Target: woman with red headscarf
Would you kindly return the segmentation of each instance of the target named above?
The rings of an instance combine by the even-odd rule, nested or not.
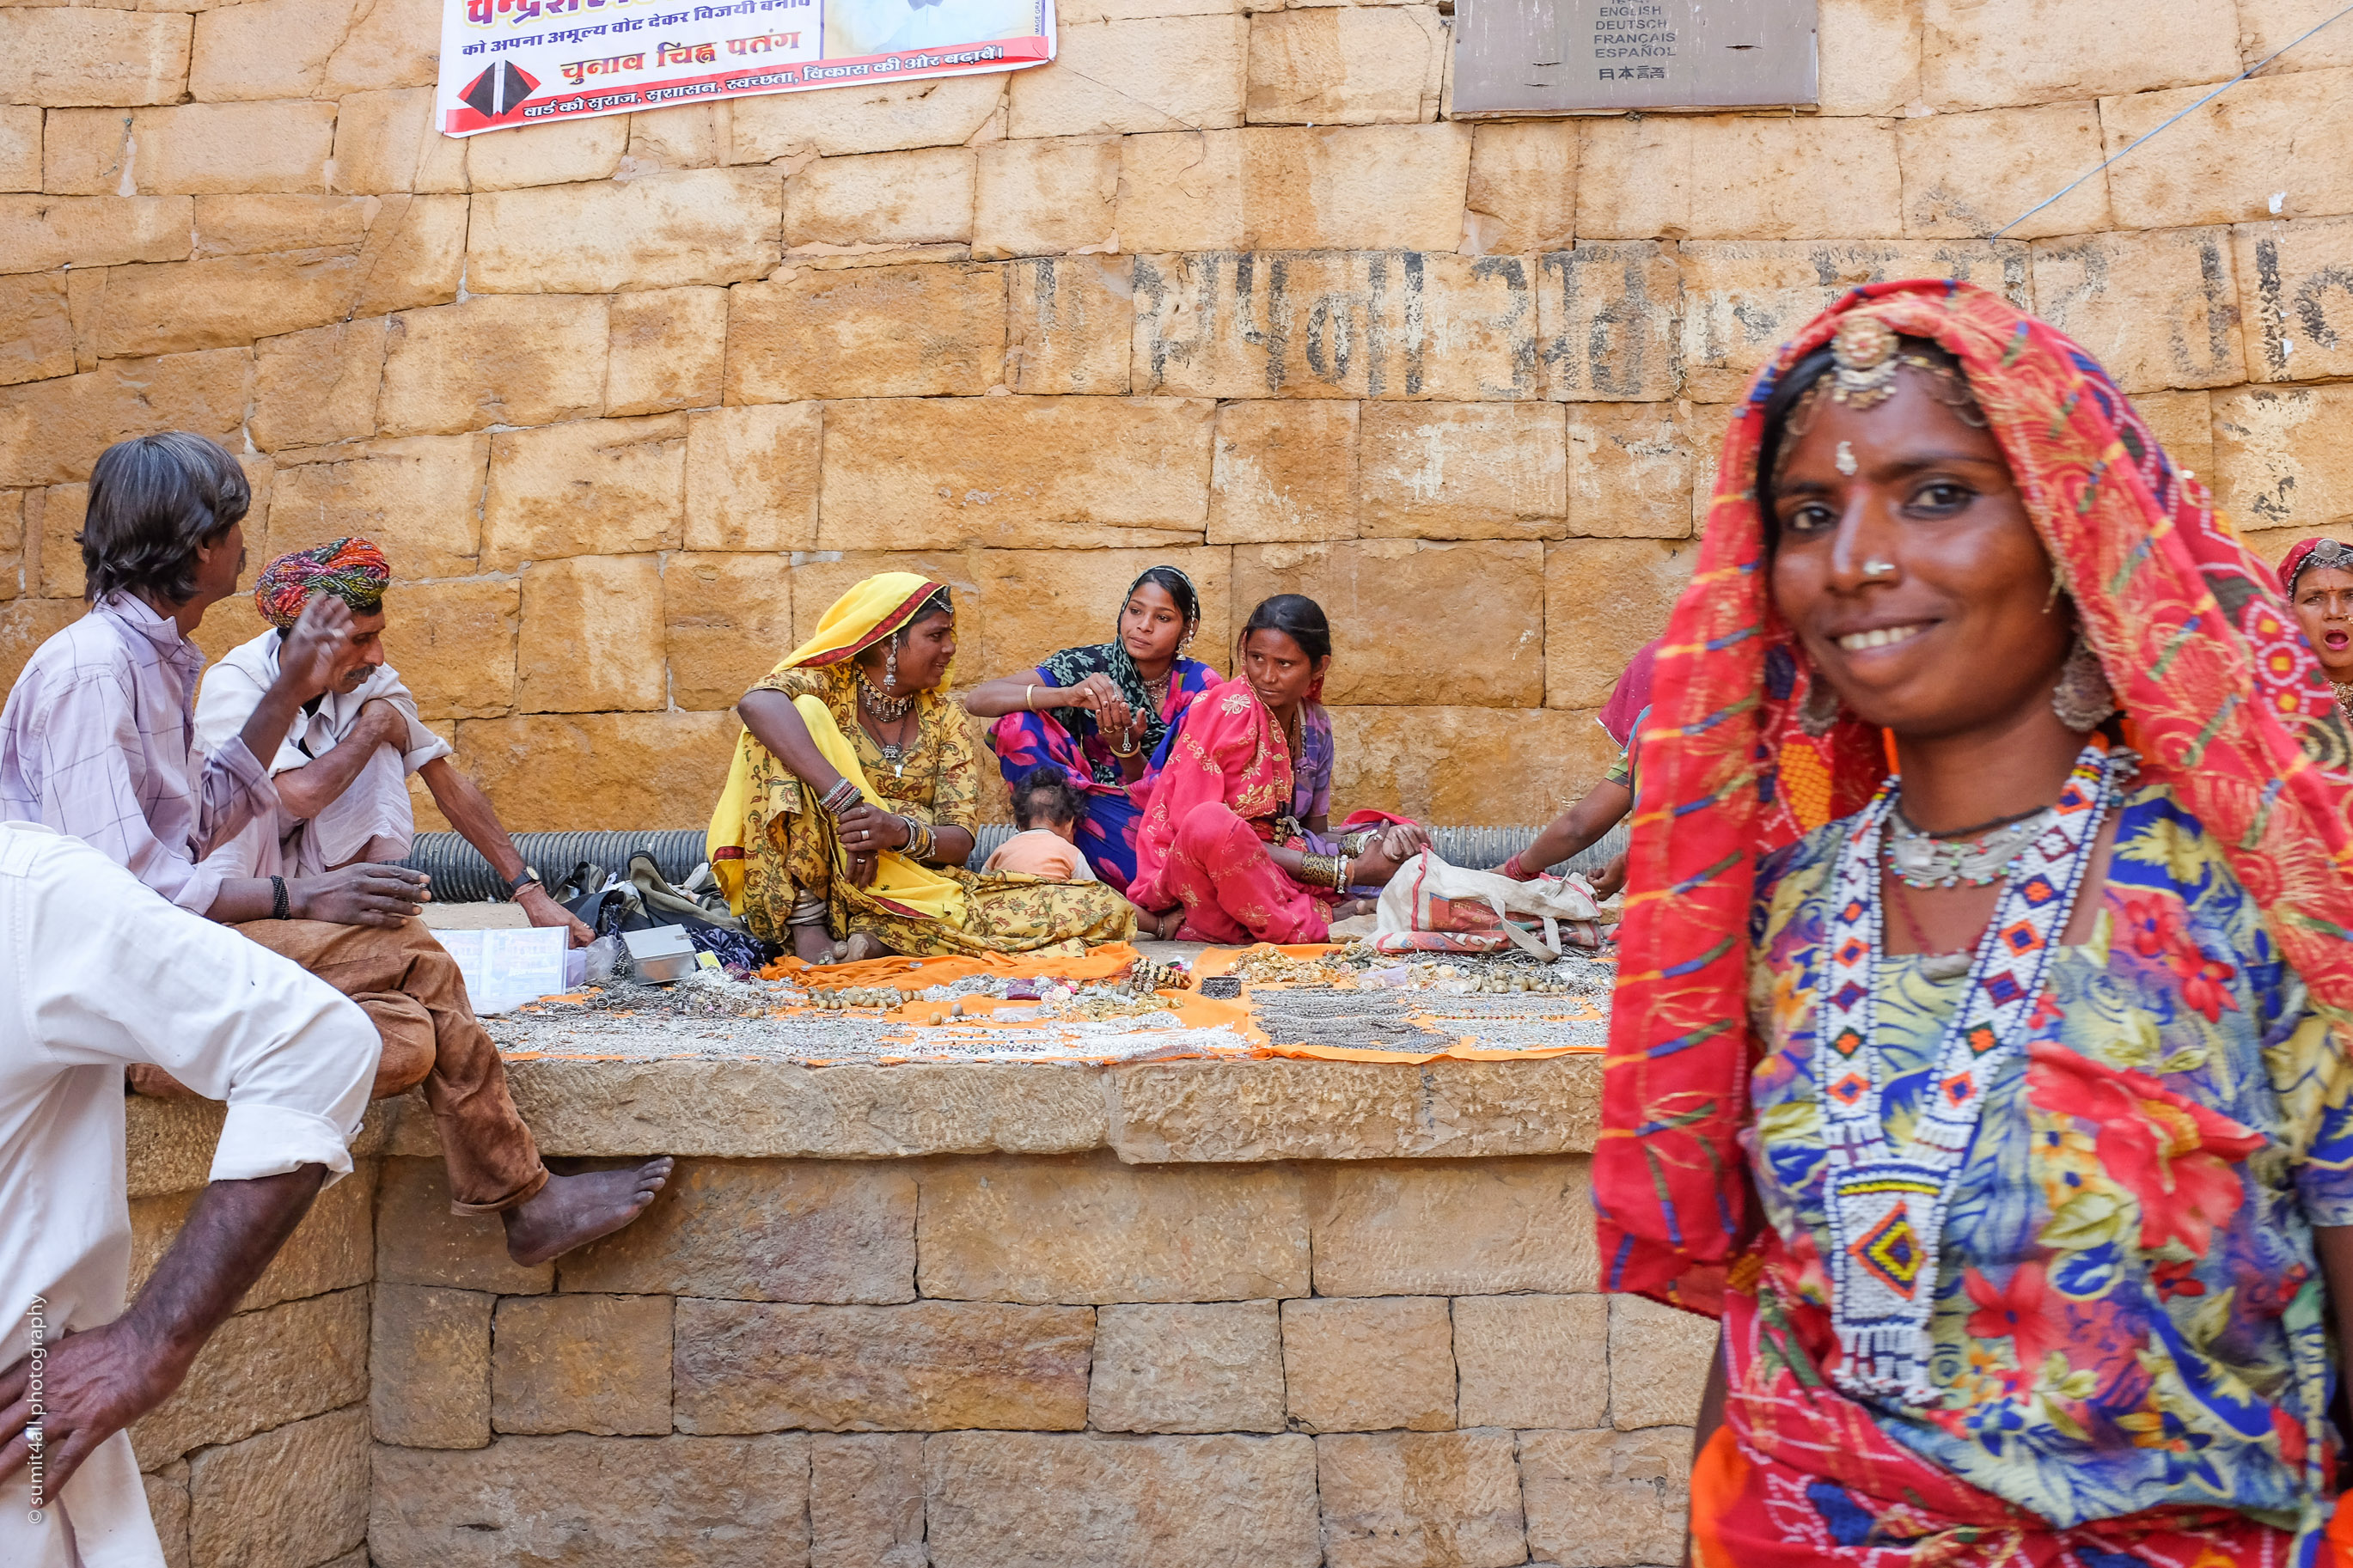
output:
[[[1333,649],[1329,623],[1319,605],[1300,595],[1278,595],[1256,606],[1237,640],[1237,677],[1199,694],[1172,728],[1152,764],[1155,776],[1137,839],[1137,865],[1128,897],[1158,917],[1154,934],[1215,942],[1312,943],[1325,941],[1332,920],[1356,910],[1355,889],[1380,887],[1428,842],[1422,828],[1379,813],[1358,813],[1330,837],[1328,817],[1335,751],[1330,718],[1320,700]]]
[[[1858,289],[1782,349],[1731,425],[1700,561],[1663,639],[1632,815],[1631,874],[1595,1173],[1605,1283],[1722,1319],[1722,1353],[1702,1416],[1691,1508],[1693,1561],[1745,1567],[2096,1568],[2325,1563],[2336,1483],[2331,1327],[2353,1317],[2353,1089],[2341,1032],[2353,1007],[2353,750],[2325,681],[2263,571],[2084,350],[1989,292],[1914,281]]]
[[[2353,717],[2353,546],[2325,536],[2301,540],[2284,558],[2279,568],[2280,584],[2333,690],[2340,710]]]

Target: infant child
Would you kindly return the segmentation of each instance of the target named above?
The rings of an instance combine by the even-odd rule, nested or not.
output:
[[[1075,842],[1077,826],[1088,808],[1085,795],[1057,765],[1041,765],[1021,777],[1012,792],[1012,809],[1020,830],[997,848],[986,862],[985,870],[1024,873],[1060,882],[1093,882],[1099,879]]]

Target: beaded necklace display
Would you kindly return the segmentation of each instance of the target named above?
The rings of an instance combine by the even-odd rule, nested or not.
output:
[[[1831,1237],[1832,1321],[1842,1352],[1835,1380],[1849,1393],[1919,1404],[1930,1400],[1928,1326],[1936,1291],[1941,1238],[1952,1177],[1972,1142],[1989,1086],[2023,1044],[2056,947],[2075,903],[2100,826],[2138,762],[2131,752],[2096,740],[2084,748],[2042,832],[2019,848],[1944,1039],[1909,1145],[1898,1150],[1887,1139],[1881,1096],[1888,1077],[1876,1040],[1873,978],[1883,946],[1879,879],[1883,834],[1896,805],[1899,781],[1891,777],[1857,819],[1841,849],[1831,885],[1816,1038],[1829,1056],[1821,1078],[1829,1168],[1824,1194]]]

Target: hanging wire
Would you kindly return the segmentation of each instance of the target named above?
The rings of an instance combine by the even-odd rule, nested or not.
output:
[[[2030,217],[2061,199],[2174,124],[2214,100],[2232,87],[2255,74],[2294,48],[2353,12],[2353,4],[2349,4],[2287,44],[2152,129],[1989,237],[1996,240]]]

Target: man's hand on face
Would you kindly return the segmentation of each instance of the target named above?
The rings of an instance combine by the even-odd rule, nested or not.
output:
[[[334,687],[350,657],[353,616],[348,605],[332,593],[313,594],[280,650],[280,681],[290,684],[303,702],[322,695]]]

